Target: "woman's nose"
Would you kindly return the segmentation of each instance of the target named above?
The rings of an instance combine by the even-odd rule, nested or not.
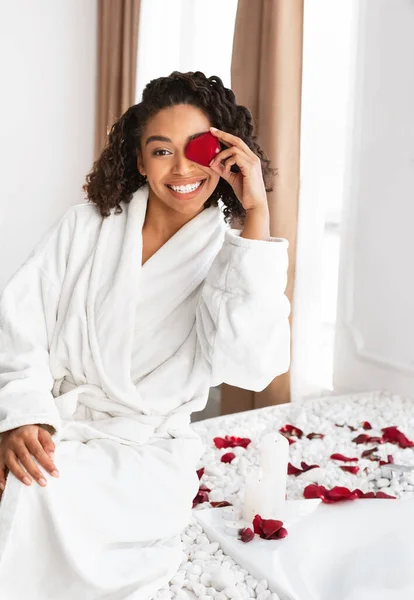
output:
[[[194,171],[194,162],[190,160],[186,157],[184,153],[177,153],[176,156],[172,171],[174,174],[183,175],[190,173]]]

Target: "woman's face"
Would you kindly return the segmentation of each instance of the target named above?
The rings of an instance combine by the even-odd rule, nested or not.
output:
[[[137,155],[137,165],[141,174],[146,176],[150,187],[150,198],[160,201],[169,208],[186,216],[196,215],[203,210],[203,205],[213,192],[218,184],[220,177],[210,169],[203,166],[186,158],[185,153],[186,146],[191,139],[202,133],[209,131],[211,124],[207,116],[199,109],[190,105],[177,105],[159,111],[155,116],[150,119],[144,129],[141,139],[141,148]]]

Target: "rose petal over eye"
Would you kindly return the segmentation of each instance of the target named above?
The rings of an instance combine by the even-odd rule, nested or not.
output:
[[[229,452],[224,454],[221,456],[221,462],[226,463],[231,463],[234,459],[236,456],[233,452]]]
[[[350,458],[338,453],[335,453],[331,455],[330,458],[334,460],[339,460],[345,462],[351,462],[360,460],[357,458]]]
[[[358,472],[360,469],[360,467],[356,466],[347,466],[341,465],[339,468],[344,471],[347,472],[354,474],[358,473]]]

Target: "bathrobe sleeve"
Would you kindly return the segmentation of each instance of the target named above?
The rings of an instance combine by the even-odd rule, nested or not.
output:
[[[60,417],[51,391],[54,383],[49,364],[49,348],[56,321],[61,286],[64,276],[70,239],[70,219],[68,214],[51,228],[26,261],[8,282],[0,297],[0,433],[26,424],[46,424],[58,431],[60,424]]]
[[[211,372],[211,387],[224,383],[255,391],[262,391],[277,376],[287,371],[290,363],[290,328],[289,324],[290,304],[284,292],[287,284],[288,252],[288,241],[282,238],[272,238],[268,241],[253,240],[240,237],[241,231],[228,229],[225,233],[224,241],[208,272],[201,291],[196,311],[196,330],[202,354],[209,364]]]

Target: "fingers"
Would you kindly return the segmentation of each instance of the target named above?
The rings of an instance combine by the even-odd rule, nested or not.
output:
[[[55,444],[50,433],[46,430],[39,428],[38,435],[38,439],[44,450],[50,457],[52,460],[55,450]]]
[[[6,464],[9,469],[15,476],[18,479],[26,485],[30,485],[32,481],[28,474],[24,469],[19,463],[16,455],[12,449],[8,449],[5,454],[5,458]]]
[[[4,461],[3,456],[0,460],[0,499],[3,491],[4,491],[6,483],[6,472],[7,468]]]
[[[257,156],[254,153],[248,146],[245,142],[238,137],[213,127],[210,128],[211,133],[221,140],[230,145],[236,146],[238,148],[242,150],[250,156],[255,157]]]
[[[32,438],[26,441],[26,446],[31,454],[35,457],[39,464],[43,466],[49,473],[55,477],[58,477],[58,471],[55,464],[50,456],[46,451],[44,447],[40,441]],[[30,461],[35,465],[34,460]],[[40,472],[36,467],[36,471]],[[39,478],[35,476],[36,480]],[[54,446],[53,442],[52,440],[53,448]],[[50,448],[52,446],[47,446]]]

